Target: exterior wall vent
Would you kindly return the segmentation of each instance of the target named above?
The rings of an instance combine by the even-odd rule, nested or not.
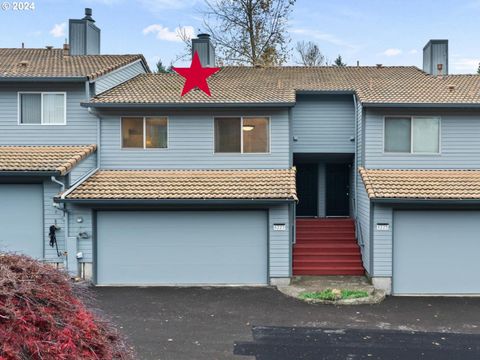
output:
[[[423,49],[423,71],[431,75],[435,75],[439,76],[448,75],[448,40],[431,40],[427,43]]]
[[[96,55],[100,54],[100,38],[101,32],[99,28],[95,25],[95,21],[92,17],[92,9],[86,7],[84,19],[69,19],[69,37],[70,55]]]
[[[198,34],[196,39],[192,39],[192,59],[194,54],[196,50],[197,52],[202,66],[207,67],[216,67],[215,50],[210,38],[210,35],[204,33],[202,34]]]

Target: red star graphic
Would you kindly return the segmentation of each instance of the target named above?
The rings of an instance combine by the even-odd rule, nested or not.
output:
[[[172,69],[180,75],[186,79],[182,92],[181,96],[183,96],[193,89],[198,88],[209,96],[211,96],[210,90],[207,82],[207,78],[220,70],[220,68],[211,67],[202,67],[197,51],[195,51],[190,68],[183,68],[173,67]]]

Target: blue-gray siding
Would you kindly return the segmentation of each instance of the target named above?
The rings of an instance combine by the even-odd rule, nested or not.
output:
[[[288,205],[277,205],[279,206],[274,206],[269,209],[269,273],[270,277],[285,278],[291,276],[291,250],[292,246],[291,233],[290,229],[292,225],[290,219]],[[273,224],[285,224],[287,230],[283,231],[273,231]]]
[[[92,209],[88,207],[69,205],[68,207],[70,216],[69,217],[69,236],[77,238],[77,251],[83,253],[83,258],[79,259],[80,262],[92,262],[93,260],[92,237],[93,239],[93,213]],[[81,233],[86,233],[87,237],[79,237]],[[81,218],[81,222],[77,221]]]
[[[355,134],[355,120],[353,99],[351,95],[298,95],[296,106],[292,109],[293,125],[293,136],[297,138],[293,143],[293,151],[297,153],[355,153],[355,144],[351,139]]]
[[[95,81],[95,93],[99,94],[112,88],[138,75],[146,72],[141,60],[135,62],[123,67],[113,71],[101,77]]]
[[[49,245],[49,228],[51,225],[55,225],[61,229],[56,232],[56,239],[58,244],[59,252],[62,253],[65,251],[65,228],[63,211],[54,206],[53,198],[61,191],[61,186],[48,180],[44,180],[43,184],[44,198],[43,207],[44,205],[44,233],[45,259],[50,262],[63,262],[63,258],[57,256],[56,248]]]
[[[373,276],[378,277],[392,277],[392,256],[393,250],[392,241],[392,237],[394,225],[393,220],[393,212],[391,207],[387,205],[376,204],[372,207],[373,227],[373,231],[372,238],[374,246],[373,253]],[[385,224],[389,224],[390,226],[389,230],[377,230],[376,225],[378,223]]]
[[[325,217],[326,215],[326,164],[323,162],[319,162],[318,165],[318,216],[321,217]]]
[[[441,117],[441,153],[437,155],[399,154],[389,154],[383,152],[383,128],[384,116],[390,114],[408,114],[413,112],[399,111],[372,111],[368,110],[366,116],[366,168],[375,168],[440,169],[452,169],[456,168],[467,169],[480,169],[480,113],[456,113],[451,111],[437,112],[414,112],[413,114],[425,115],[429,114]]]
[[[33,84],[16,83],[15,85],[0,84],[0,145],[74,145],[95,144],[97,141],[97,120],[95,116],[90,114],[87,109],[81,107],[80,103],[85,100],[85,84],[55,84],[49,83],[43,84],[39,83]],[[67,125],[18,125],[18,91],[67,91]]]
[[[108,169],[158,169],[227,168],[289,168],[289,137],[288,110],[242,110],[225,112],[210,110],[192,112],[186,111],[169,112],[158,114],[168,116],[168,149],[121,149],[121,127],[120,114],[114,115],[102,116],[101,125],[101,167]],[[271,116],[271,151],[267,154],[214,154],[214,116],[227,116],[246,115]]]
[[[74,184],[87,174],[93,170],[97,167],[97,155],[98,154],[94,153],[81,161],[73,168],[69,174],[70,176],[70,186]]]

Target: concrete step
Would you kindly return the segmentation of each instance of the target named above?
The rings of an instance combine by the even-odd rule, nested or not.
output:
[[[293,267],[293,274],[296,275],[364,275],[365,271],[364,271],[363,267],[357,267],[359,266],[351,267],[307,267],[304,266],[300,267]]]

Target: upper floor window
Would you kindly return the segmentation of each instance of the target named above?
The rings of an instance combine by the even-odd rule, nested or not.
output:
[[[268,153],[270,150],[269,145],[270,134],[269,117],[215,117],[214,122],[215,152],[218,153]]]
[[[25,92],[23,93],[19,93],[19,123],[22,124],[58,125],[62,125],[66,124],[66,93],[48,92]]]
[[[122,133],[122,148],[141,148],[145,149],[154,148],[167,148],[168,140],[168,121],[167,117],[124,117],[121,119]]]
[[[405,153],[436,154],[440,152],[440,118],[436,117],[425,117],[385,117],[384,134],[384,152],[397,153]]]

